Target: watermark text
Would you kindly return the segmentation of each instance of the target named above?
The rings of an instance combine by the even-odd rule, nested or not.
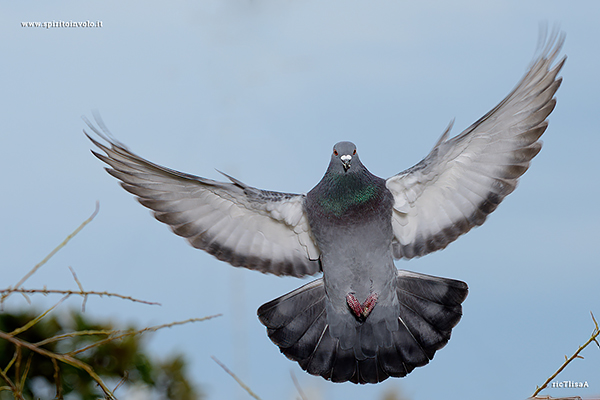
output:
[[[589,386],[588,382],[586,381],[582,382],[572,381],[555,381],[551,383],[551,388],[588,388]]]
[[[86,20],[88,21],[72,21],[52,20],[54,21],[38,22],[21,22],[21,27],[28,28],[43,28],[47,29],[54,28],[102,28],[102,21],[99,20],[95,21]]]

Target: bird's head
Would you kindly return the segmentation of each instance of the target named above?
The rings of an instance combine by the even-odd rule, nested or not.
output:
[[[342,141],[334,145],[332,154],[331,165],[338,168],[341,167],[343,170],[343,172],[347,172],[351,167],[353,162],[360,164],[357,153],[355,145],[351,142],[346,141]]]

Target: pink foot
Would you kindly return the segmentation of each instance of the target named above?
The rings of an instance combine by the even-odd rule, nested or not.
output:
[[[350,308],[356,317],[360,319],[366,319],[376,305],[378,297],[377,293],[373,293],[368,296],[364,303],[361,304],[353,293],[348,293],[346,297],[347,303]]]

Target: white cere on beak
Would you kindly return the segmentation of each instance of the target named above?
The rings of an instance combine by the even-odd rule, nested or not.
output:
[[[346,172],[347,172],[350,167],[352,156],[350,155],[342,155],[340,158],[345,173]]]

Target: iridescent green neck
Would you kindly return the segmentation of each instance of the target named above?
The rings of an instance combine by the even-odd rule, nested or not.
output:
[[[369,179],[367,176],[354,174],[344,174],[342,175],[334,175],[328,178],[327,193],[319,197],[319,203],[325,213],[334,215],[336,217],[340,217],[347,213],[353,209],[360,208],[360,206],[365,205],[378,196],[380,189],[375,180]]]

